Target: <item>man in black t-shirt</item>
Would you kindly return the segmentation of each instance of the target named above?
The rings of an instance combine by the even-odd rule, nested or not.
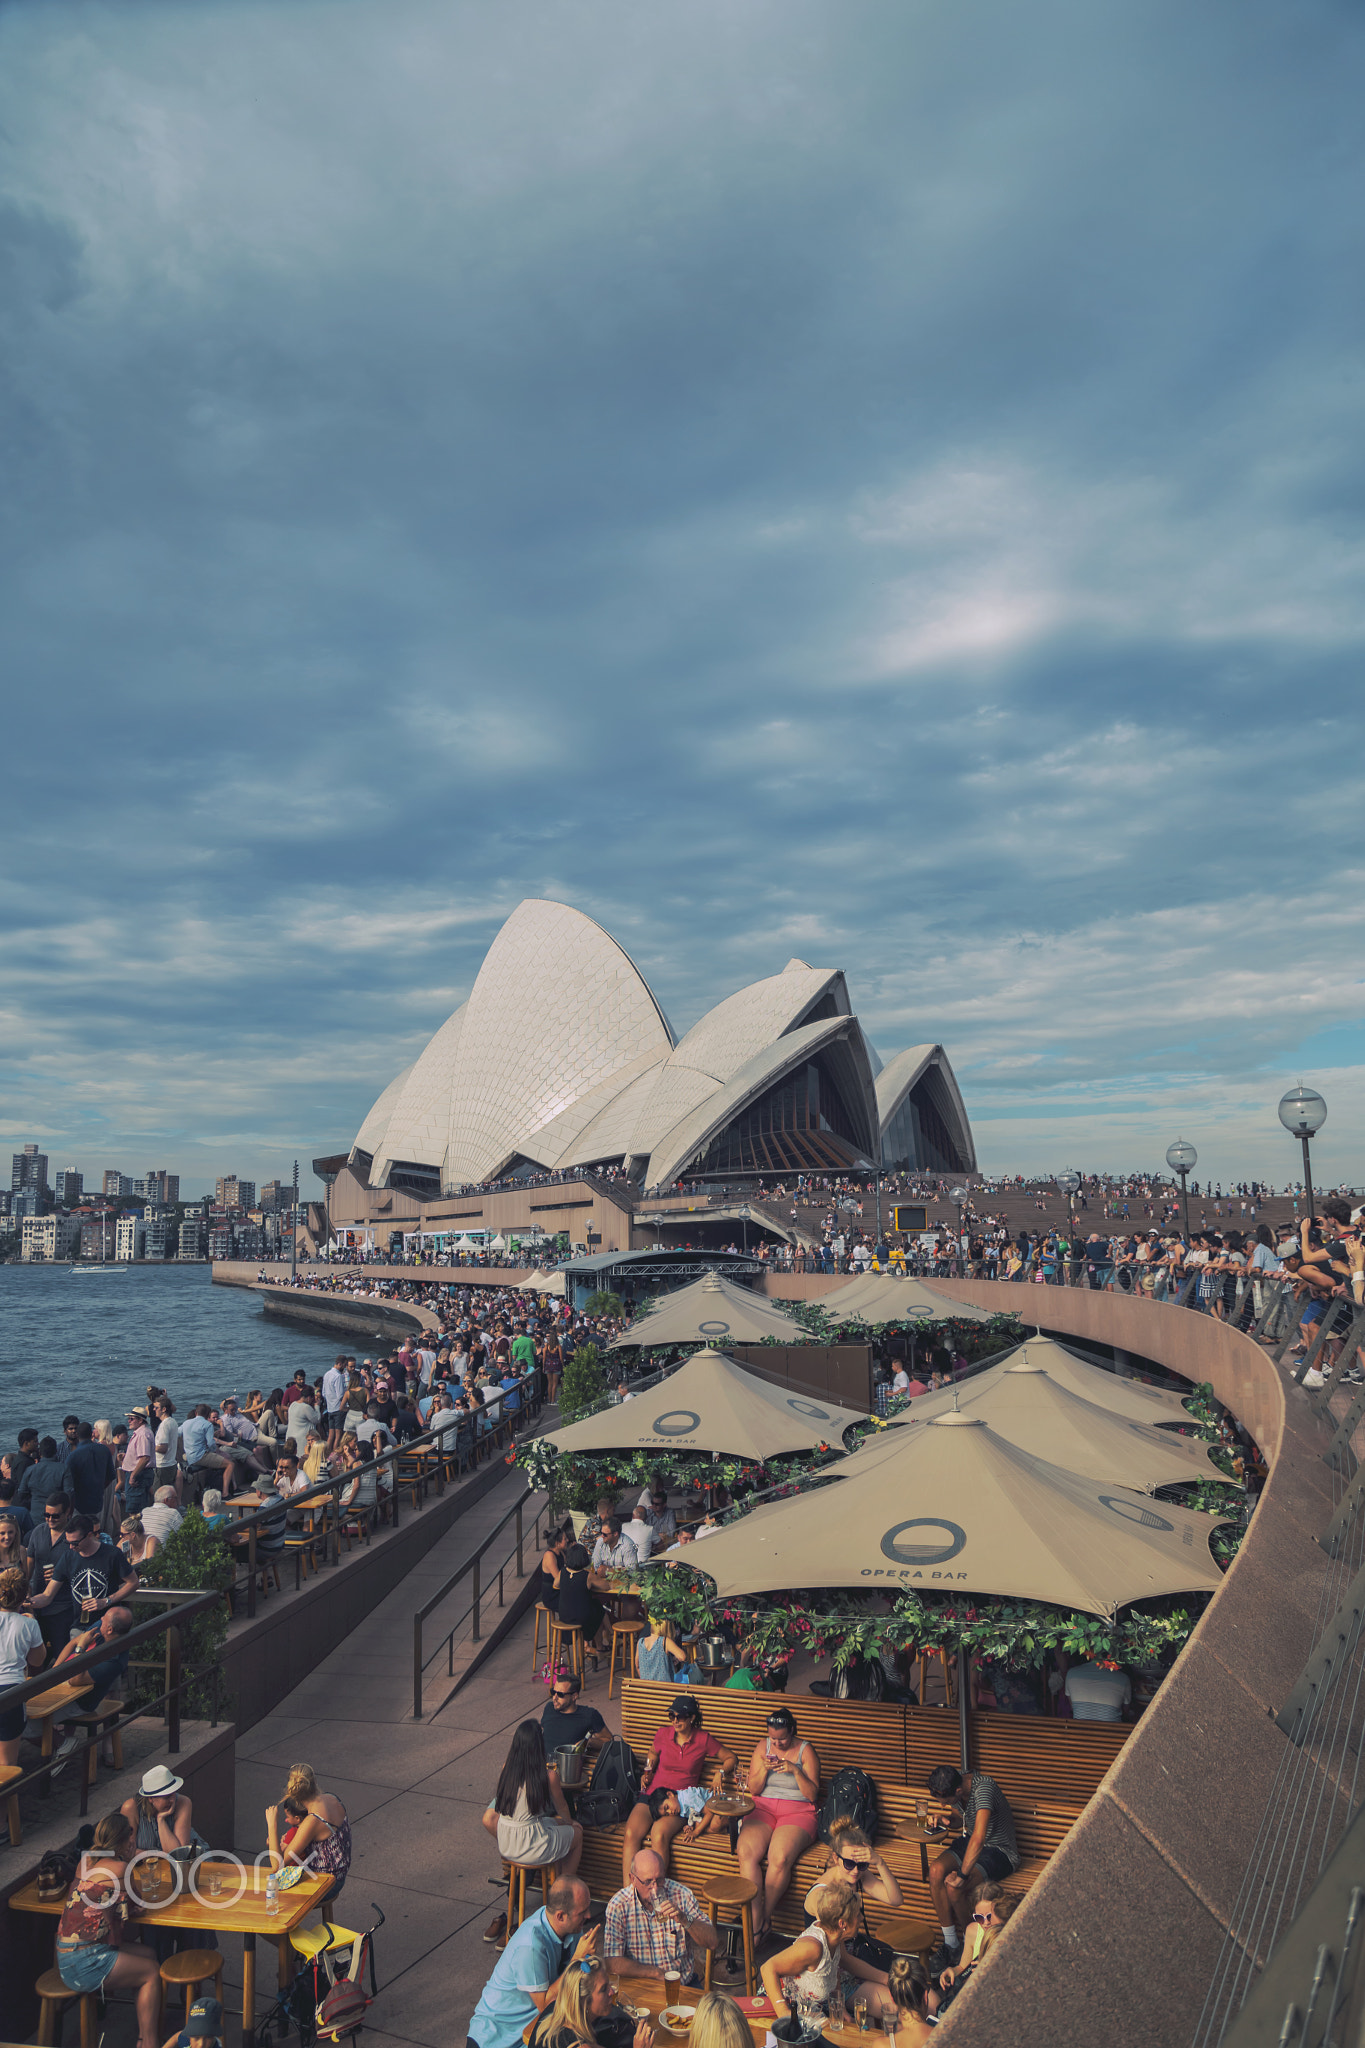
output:
[[[587,1738],[590,1749],[598,1747],[610,1732],[597,1709],[579,1704],[580,1680],[571,1672],[555,1678],[550,1701],[543,1710],[541,1721],[542,1738],[547,1759],[552,1759],[556,1748],[573,1745]]]
[[[97,1625],[110,1609],[129,1597],[138,1587],[138,1575],[118,1546],[101,1535],[93,1521],[84,1515],[71,1515],[65,1546],[54,1554],[45,1591],[31,1600],[31,1608],[41,1621],[44,1610],[66,1604],[84,1629]]]

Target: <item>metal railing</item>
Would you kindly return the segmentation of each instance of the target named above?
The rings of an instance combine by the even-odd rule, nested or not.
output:
[[[466,1622],[472,1621],[471,1639],[480,1641],[484,1557],[511,1521],[515,1526],[515,1537],[507,1556],[497,1565],[498,1608],[505,1606],[505,1569],[515,1560],[517,1580],[524,1579],[524,1513],[528,1502],[535,1498],[535,1490],[527,1487],[473,1554],[414,1615],[413,1672],[414,1694],[414,1720],[423,1718],[423,1683],[426,1670],[444,1648],[447,1652],[449,1676],[454,1677],[454,1641]],[[472,1575],[472,1601],[430,1652],[424,1654],[424,1628],[427,1620],[468,1575]],[[540,1549],[542,1517],[550,1511],[546,1500],[535,1511],[532,1539],[533,1549]]]
[[[96,1647],[46,1667],[41,1673],[0,1692],[0,1714],[26,1703],[87,1672],[164,1637],[165,1686],[155,1697],[128,1707],[117,1701],[117,1714],[93,1730],[61,1763],[77,1762],[82,1817],[88,1812],[89,1792],[88,1754],[93,1747],[138,1721],[159,1712],[167,1727],[167,1750],[174,1756],[180,1749],[185,1688],[207,1679],[212,1689],[211,1725],[217,1726],[219,1707],[217,1659],[205,1667],[187,1668],[184,1663],[184,1631],[189,1623],[221,1604],[224,1595],[216,1590],[198,1592],[153,1588],[132,1593],[125,1605],[154,1600],[173,1603],[169,1611],[135,1626],[122,1636],[100,1642]],[[43,1797],[50,1795],[55,1759],[49,1756],[6,1783],[7,1796],[36,1785]],[[73,1700],[71,1719],[85,1718],[100,1702],[88,1691],[87,1697]]]
[[[373,1514],[382,1507],[395,1529],[399,1526],[402,1489],[413,1488],[415,1509],[420,1512],[428,1486],[434,1481],[437,1497],[443,1497],[447,1485],[511,1446],[522,1423],[536,1419],[544,1406],[545,1376],[538,1366],[518,1382],[518,1407],[491,1419],[480,1412],[435,1430],[425,1430],[405,1443],[378,1454],[365,1471],[390,1471],[391,1488],[381,1501],[376,1483],[376,1501],[361,1510]],[[249,1620],[257,1614],[258,1573],[263,1565],[275,1564],[284,1553],[289,1532],[280,1522],[300,1509],[321,1509],[321,1525],[309,1534],[328,1564],[339,1564],[344,1525],[356,1507],[343,1507],[340,1496],[353,1485],[358,1473],[353,1468],[340,1476],[313,1485],[243,1517],[230,1533],[231,1547],[241,1554],[245,1535],[246,1613]],[[441,1453],[428,1462],[416,1457],[424,1449]],[[268,1547],[261,1547],[261,1531],[265,1531]],[[413,1469],[402,1471],[404,1459]]]

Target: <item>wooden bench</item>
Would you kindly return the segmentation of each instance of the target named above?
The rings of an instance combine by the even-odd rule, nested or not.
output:
[[[905,1708],[897,1704],[830,1700],[814,1695],[782,1695],[737,1689],[694,1687],[706,1729],[733,1751],[745,1771],[755,1745],[765,1737],[767,1715],[780,1705],[790,1707],[801,1737],[813,1743],[826,1782],[841,1765],[858,1765],[875,1778],[905,1783]],[[640,1758],[648,1756],[656,1732],[667,1725],[668,1707],[681,1688],[653,1681],[626,1680],[622,1694],[622,1733]],[[957,1722],[939,1713],[937,1719],[955,1743]]]
[[[801,1735],[815,1746],[826,1787],[837,1769],[849,1764],[864,1768],[880,1787],[895,1784],[923,1786],[935,1765],[960,1762],[958,1713],[940,1708],[834,1700],[807,1694],[777,1695],[740,1690],[696,1688],[705,1727],[734,1752],[743,1768],[764,1733],[767,1714],[777,1705],[789,1705]],[[974,1712],[968,1716],[968,1751],[971,1767],[994,1776],[1009,1799],[1081,1807],[1090,1801],[1133,1729],[1127,1724]],[[655,1682],[628,1679],[622,1692],[622,1733],[640,1758],[647,1756],[678,1687]]]
[[[794,1695],[789,1702],[801,1734],[817,1748],[825,1787],[838,1769],[852,1763],[868,1771],[878,1789],[879,1819],[875,1843],[902,1888],[904,1903],[899,1909],[868,1901],[868,1926],[894,1946],[920,1945],[925,1926],[935,1920],[925,1871],[932,1850],[895,1835],[896,1824],[911,1824],[930,1769],[959,1755],[957,1717],[940,1711]],[[1021,1866],[1004,1883],[1015,1896],[1026,1892],[1060,1846],[1131,1731],[1124,1725],[973,1714],[969,1724],[969,1752],[974,1766],[998,1778],[1015,1818]],[[705,1725],[745,1766],[778,1695],[720,1691],[699,1692]],[[622,1731],[639,1759],[646,1757],[677,1688],[648,1681],[626,1680],[623,1690]],[[671,1872],[697,1892],[708,1877],[735,1871],[729,1830],[686,1844],[673,1842]],[[624,1827],[586,1831],[580,1874],[600,1900],[620,1889]],[[806,1924],[804,1897],[825,1866],[828,1850],[820,1842],[799,1859],[788,1891],[773,1919],[782,1933],[796,1933]],[[917,1777],[902,1775],[912,1756],[920,1767]],[[714,1784],[719,1770],[713,1760],[703,1775]],[[1038,1799],[1035,1786],[1051,1795]]]

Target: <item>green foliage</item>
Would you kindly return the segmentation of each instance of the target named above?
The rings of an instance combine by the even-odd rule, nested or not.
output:
[[[1197,1616],[1170,1601],[1155,1601],[1108,1619],[1068,1612],[1036,1602],[902,1594],[890,1613],[875,1611],[865,1596],[831,1593],[818,1611],[798,1601],[714,1601],[696,1566],[648,1564],[637,1576],[648,1612],[686,1630],[717,1618],[733,1622],[759,1663],[781,1663],[800,1650],[839,1669],[854,1656],[878,1656],[889,1665],[896,1653],[962,1649],[1017,1670],[1040,1667],[1050,1649],[1135,1667],[1172,1660],[1187,1639]]]
[[[573,1421],[603,1398],[607,1391],[606,1380],[596,1345],[584,1345],[575,1350],[565,1366],[560,1389],[559,1404],[562,1417],[566,1422]]]
[[[150,1562],[138,1567],[142,1590],[164,1587],[182,1591],[215,1590],[225,1594],[234,1577],[234,1563],[225,1543],[196,1510],[191,1510]],[[200,1671],[205,1675],[185,1685],[184,1712],[204,1718],[209,1715],[213,1689],[207,1673],[218,1663],[229,1624],[226,1598],[184,1626],[182,1648],[182,1669]],[[164,1691],[164,1679],[157,1672],[139,1672],[135,1697],[146,1701]],[[138,1602],[138,1620],[147,1618],[154,1609]],[[163,1612],[182,1603],[167,1602],[160,1607]],[[220,1711],[228,1712],[227,1702],[220,1700]]]
[[[623,1315],[623,1303],[619,1294],[606,1290],[597,1290],[586,1299],[584,1312],[591,1317],[620,1319]]]

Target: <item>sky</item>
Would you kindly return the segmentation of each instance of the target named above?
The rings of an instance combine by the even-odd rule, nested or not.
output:
[[[179,1169],[190,1192],[227,1170],[263,1180],[349,1144],[372,1099],[466,994],[500,921],[528,894],[575,903],[626,945],[681,1031],[721,996],[794,956],[843,970],[878,1051],[941,1040],[963,1087],[982,1165],[994,1172],[1149,1168],[1182,1133],[1210,1176],[1289,1180],[1299,1163],[1274,1107],[1300,1075],[1328,1099],[1317,1177],[1365,1183],[1362,790],[1365,18],[1348,4],[1069,0],[543,0],[6,0],[0,7],[0,654],[6,748],[0,879],[0,1153],[35,1139],[58,1166]]]

